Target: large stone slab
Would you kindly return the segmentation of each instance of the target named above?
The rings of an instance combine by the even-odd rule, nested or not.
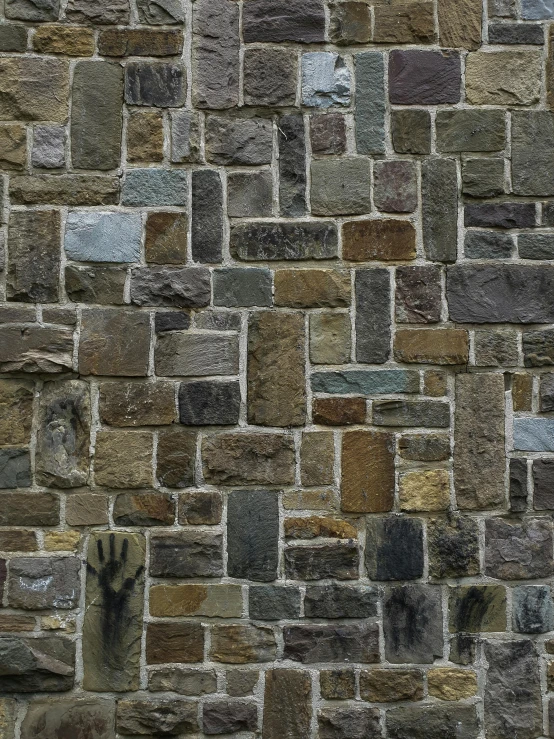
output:
[[[26,326],[23,332],[19,326],[7,326],[0,326],[0,371],[5,372],[50,373],[57,373],[72,369],[73,365],[73,330],[65,327],[53,327],[33,325]]]
[[[0,638],[0,692],[9,693],[64,692],[72,689],[74,684],[75,666],[75,642],[67,638],[58,636],[52,637],[24,638],[7,636]]]
[[[248,43],[257,42],[273,42],[292,41],[302,43],[315,43],[324,41],[325,25],[325,14],[322,0],[254,0],[245,6],[243,18],[243,29],[244,41]]]
[[[554,194],[554,147],[552,143],[554,139],[554,113],[545,111],[518,111],[513,113],[512,124],[512,181],[514,193],[518,195],[537,196],[546,196]]]
[[[204,475],[207,482],[214,484],[237,485],[245,484],[250,485],[285,485],[293,483],[295,459],[293,437],[282,434],[244,433],[216,434],[203,440],[202,456]]]
[[[35,557],[31,558],[15,558],[10,561],[10,571],[8,585],[8,599],[11,607],[29,610],[62,609],[71,609],[78,606],[80,591],[80,561],[73,557],[54,557],[44,558]]]
[[[141,534],[130,534],[119,532],[101,532],[92,535],[88,545],[85,615],[83,630],[83,658],[84,674],[83,685],[86,690],[101,691],[122,691],[137,690],[139,686],[143,610],[145,541]]]
[[[305,361],[304,350],[305,334],[303,317],[299,314],[266,312],[253,313],[249,323],[248,340],[248,420],[252,424],[285,427],[303,425],[306,415],[305,378]]]
[[[338,257],[338,243],[336,225],[328,222],[310,222],[296,221],[284,222],[259,221],[232,226],[230,236],[230,247],[232,256],[242,261],[258,261],[332,259]]]
[[[71,260],[89,262],[140,262],[142,225],[140,214],[80,211],[69,212],[66,222],[64,245],[66,254]]]
[[[89,451],[91,416],[89,387],[88,383],[77,380],[60,382],[50,382],[45,384],[41,393],[35,464],[37,483],[52,487],[68,488],[81,486],[87,484],[89,469]]]
[[[454,486],[459,508],[480,510],[502,506],[505,496],[506,465],[505,458],[505,414],[504,381],[503,374],[459,374],[456,378],[456,404],[454,436],[455,440],[454,461]]]
[[[69,62],[56,59],[33,57],[11,57],[7,56],[0,59],[0,120],[29,120],[48,121],[62,123],[66,120],[68,113],[69,83]]]
[[[57,739],[66,735],[81,739],[115,739],[115,703],[111,700],[101,700],[93,698],[74,698],[70,700],[43,701],[39,700],[31,702],[21,726],[21,739]]]
[[[439,586],[413,584],[402,586],[392,587],[387,590],[383,604],[384,616],[385,653],[388,660],[394,663],[431,663],[437,658],[442,658],[444,647],[443,640],[441,595]]]
[[[312,690],[310,674],[306,671],[290,669],[271,669],[266,672],[264,702],[263,739],[281,739],[285,736],[291,739],[305,739],[310,730],[312,710],[311,706]]]

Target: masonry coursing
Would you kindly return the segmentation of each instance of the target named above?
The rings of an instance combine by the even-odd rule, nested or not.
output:
[[[550,0],[337,0],[4,0],[0,37],[0,731],[2,739],[229,736],[269,739],[531,739],[554,736],[554,522],[554,2]]]

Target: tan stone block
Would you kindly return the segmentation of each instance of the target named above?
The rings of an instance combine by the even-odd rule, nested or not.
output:
[[[80,542],[80,532],[76,531],[65,531],[61,532],[53,531],[49,531],[45,533],[44,542],[44,549],[47,551],[70,551],[74,552],[78,550]]]
[[[335,313],[318,313],[310,316],[310,361],[316,364],[344,364],[349,362],[351,351],[351,322],[349,314]]]
[[[99,412],[102,422],[112,426],[121,427],[160,425],[170,425],[176,421],[175,385],[170,382],[161,382],[152,383],[143,382],[129,383],[108,382],[100,384]]]
[[[285,537],[292,539],[311,539],[319,537],[326,537],[344,539],[356,538],[358,534],[356,526],[352,523],[347,521],[328,517],[311,516],[307,517],[302,517],[286,518],[284,523]]]
[[[198,616],[228,618],[241,618],[243,608],[242,589],[240,585],[217,584],[196,584],[168,585],[153,585],[150,589],[150,615],[157,617]]]
[[[96,484],[112,488],[135,488],[152,486],[152,470],[153,436],[150,432],[122,431],[106,432],[102,431],[97,433],[94,464]]]
[[[69,66],[67,61],[23,56],[21,57],[4,57],[0,59],[0,120],[32,120],[56,122],[64,122],[68,115],[69,85]]]
[[[276,270],[274,279],[275,289],[275,306],[298,308],[346,307],[351,303],[351,286],[350,273],[346,271],[306,269],[297,269],[295,270]]]
[[[448,384],[448,377],[445,372],[438,370],[431,370],[424,373],[424,394],[431,397],[442,397],[447,394]]]
[[[55,204],[67,206],[74,205],[89,205],[116,204],[119,200],[120,182],[118,177],[96,175],[35,175],[31,176],[23,175],[10,178],[9,194],[13,204]]]
[[[330,485],[334,480],[334,437],[332,432],[324,431],[320,432],[306,432],[302,434],[301,455],[301,483],[305,486]]]
[[[522,373],[517,373],[513,375],[512,382],[512,398],[514,411],[532,411],[533,380],[533,375]]]
[[[350,431],[343,434],[342,449],[342,470],[341,507],[344,511],[364,513],[386,512],[392,509],[394,498],[394,463],[395,449],[394,436],[390,434],[370,431]]]
[[[373,37],[373,41],[377,43],[404,44],[432,43],[435,37],[434,20],[434,6],[432,2],[407,2],[400,4],[384,5],[375,8],[375,21]]]
[[[396,332],[394,342],[394,356],[397,361],[409,363],[422,363],[448,365],[467,364],[469,356],[469,339],[467,331],[459,329],[401,329]]]
[[[333,510],[337,507],[333,490],[295,490],[293,491],[287,491],[283,493],[283,508],[286,510]]]
[[[145,163],[154,162],[159,162],[163,160],[163,145],[164,141],[163,130],[163,115],[161,111],[132,111],[127,122],[127,160],[134,163],[139,162]]]
[[[186,214],[171,212],[155,212],[148,215],[146,226],[145,251],[146,261],[150,263],[165,264],[185,264],[187,257],[187,247],[188,219]]]
[[[428,682],[429,694],[434,697],[449,701],[453,701],[465,699],[476,695],[477,691],[477,674],[472,670],[467,670],[447,668],[434,668],[429,670],[428,675]]]
[[[0,125],[0,168],[6,170],[23,170],[27,161],[27,139],[25,127],[17,124],[9,125]]]
[[[213,661],[234,664],[242,664],[252,662],[270,662],[276,658],[276,643],[273,629],[266,627],[255,626],[250,624],[214,624],[212,628],[210,656]]]
[[[474,105],[530,105],[539,101],[540,97],[542,73],[542,52],[534,51],[517,51],[481,52],[469,53],[466,62],[466,92],[467,102]]]
[[[426,470],[411,472],[400,477],[400,506],[403,511],[431,511],[446,510],[450,503],[450,480],[448,471],[443,469]]]
[[[41,617],[40,624],[41,629],[51,631],[62,631],[68,633],[75,633],[76,629],[76,620],[74,616],[53,614],[53,615],[45,616]]]
[[[0,445],[16,445],[29,443],[31,432],[33,397],[34,384],[26,380],[12,379],[5,379],[0,381]]]
[[[223,484],[227,485],[248,484],[290,485],[294,483],[295,462],[294,441],[292,437],[283,434],[243,433],[224,433],[205,438],[202,445],[202,457],[205,480],[211,484]]]
[[[108,499],[106,495],[100,494],[93,494],[88,492],[69,495],[66,500],[66,506],[65,513],[67,523],[72,526],[84,526],[103,525],[108,523],[108,516],[107,509]]]
[[[187,663],[202,662],[204,657],[204,645],[205,631],[203,625],[197,622],[191,622],[177,623],[152,623],[148,625],[146,639],[146,660],[148,664],[181,663]]]
[[[471,50],[477,50],[481,43],[482,21],[482,0],[438,0],[439,37],[441,46],[445,48],[461,48]]]
[[[423,699],[423,672],[419,670],[373,669],[375,670],[362,670],[360,674],[360,694],[362,699],[371,702],[393,702],[407,700],[417,701]]]
[[[33,37],[33,47],[36,52],[46,54],[57,54],[69,56],[85,57],[94,55],[94,33],[92,28],[76,27],[52,24],[45,24],[38,27]]]

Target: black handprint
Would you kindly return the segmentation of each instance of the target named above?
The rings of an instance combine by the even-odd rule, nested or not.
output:
[[[112,667],[116,667],[124,662],[126,657],[123,648],[123,635],[127,629],[130,616],[129,609],[129,602],[138,578],[142,575],[144,569],[142,565],[137,568],[133,577],[124,577],[129,545],[128,539],[123,539],[120,555],[116,558],[115,545],[115,534],[109,534],[109,556],[106,561],[102,539],[97,539],[97,549],[99,565],[98,570],[87,562],[87,571],[93,576],[97,577],[101,596],[101,630],[106,659]]]

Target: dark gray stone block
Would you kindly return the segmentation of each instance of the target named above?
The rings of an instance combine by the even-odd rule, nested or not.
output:
[[[300,617],[300,613],[301,597],[299,588],[295,587],[266,585],[268,586],[251,586],[249,589],[249,615],[251,619],[270,620],[291,619]]]
[[[179,418],[181,423],[188,426],[201,425],[232,425],[238,423],[240,406],[240,386],[238,381],[232,382],[200,381],[188,381],[180,383],[179,392]]]
[[[406,580],[417,579],[423,575],[424,560],[423,545],[423,529],[421,520],[406,517],[388,516],[368,518],[365,562],[369,577],[373,580]]]
[[[358,362],[382,364],[387,361],[390,355],[391,326],[390,305],[390,276],[388,270],[380,268],[356,270],[355,282],[356,300],[356,358]]]
[[[393,663],[431,663],[437,658],[442,658],[444,653],[441,595],[440,586],[413,584],[388,588],[385,596],[383,608],[383,619],[386,659]]]
[[[228,552],[228,573],[231,577],[244,578],[255,581],[270,582],[277,578],[279,526],[278,497],[276,492],[260,491],[233,491],[228,498],[227,532]]]

